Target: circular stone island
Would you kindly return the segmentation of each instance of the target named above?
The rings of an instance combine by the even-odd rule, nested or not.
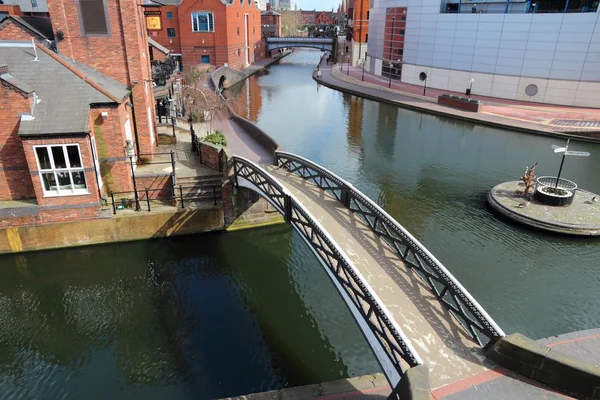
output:
[[[487,198],[488,203],[495,211],[512,220],[533,228],[565,234],[584,236],[600,236],[600,195],[583,190],[577,189],[571,199],[571,204],[567,206],[563,205],[554,206],[545,204],[540,201],[538,196],[532,196],[529,202],[516,191],[522,192],[525,188],[521,181],[512,181],[499,184],[490,191]]]

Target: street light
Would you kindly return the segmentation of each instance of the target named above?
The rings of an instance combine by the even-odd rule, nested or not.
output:
[[[392,74],[392,70],[393,64],[390,60],[388,67],[389,65],[389,83],[388,87],[391,88]]]
[[[349,75],[350,60],[350,56],[349,53],[346,57],[348,65],[347,66],[347,75]]]
[[[470,84],[468,90],[467,89],[467,93],[469,100],[471,97],[471,93],[474,80],[475,81],[472,77],[470,80]]]
[[[364,81],[365,67],[366,63],[366,59],[363,59],[361,63],[362,65],[362,76],[361,80]]]

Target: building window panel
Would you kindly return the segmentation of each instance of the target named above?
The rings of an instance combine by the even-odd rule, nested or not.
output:
[[[176,36],[176,32],[175,28],[167,28],[167,36],[170,38],[175,38]]]
[[[192,15],[192,28],[193,32],[214,32],[214,20],[213,13],[203,12],[193,12]]]
[[[79,145],[75,144],[69,145],[33,146],[37,159],[40,177],[45,196],[62,196],[88,193],[84,170],[80,152]]]
[[[108,23],[106,17],[104,0],[79,0],[79,8],[82,25],[82,30],[85,35],[104,35],[108,34]]]
[[[172,19],[172,15],[173,16],[172,12],[167,12],[166,15],[167,19]]]

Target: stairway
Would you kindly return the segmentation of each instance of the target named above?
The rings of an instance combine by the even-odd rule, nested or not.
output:
[[[220,174],[214,174],[214,175],[187,177],[178,177],[176,191],[178,201],[183,195],[184,206],[189,207],[187,206],[214,204],[216,197],[216,203],[219,204],[222,199],[222,192],[223,176]]]

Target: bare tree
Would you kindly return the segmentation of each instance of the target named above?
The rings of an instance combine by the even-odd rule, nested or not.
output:
[[[298,36],[297,30],[300,24],[300,11],[281,11],[281,16],[282,36],[287,37],[294,36]]]
[[[211,66],[205,67],[190,67],[183,73],[184,83],[182,87],[181,95],[190,124],[194,122],[203,121],[209,122],[209,130],[212,131],[214,119],[227,118],[229,114],[226,101],[220,94],[209,85],[208,80],[209,74],[215,68]]]

